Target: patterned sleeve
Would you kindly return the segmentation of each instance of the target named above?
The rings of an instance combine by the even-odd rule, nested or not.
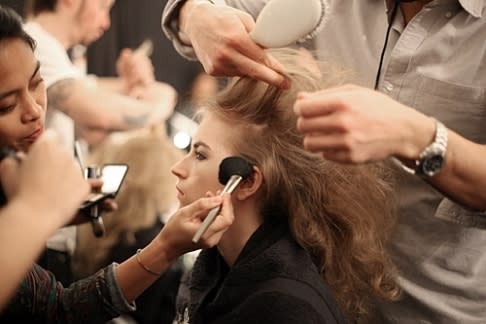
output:
[[[6,310],[5,317],[11,319],[25,319],[32,323],[103,323],[123,313],[135,310],[135,305],[127,302],[122,295],[116,280],[114,270],[117,264],[112,264],[89,277],[71,284],[68,288],[64,288],[61,283],[55,280],[54,275],[36,264],[21,283],[12,302]]]

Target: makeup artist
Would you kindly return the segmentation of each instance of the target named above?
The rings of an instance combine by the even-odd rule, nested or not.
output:
[[[27,153],[20,165],[15,159],[8,157],[0,164],[1,180],[9,202],[0,212],[1,231],[10,231],[8,235],[2,236],[2,261],[0,296],[1,313],[0,322],[57,323],[102,323],[123,313],[135,309],[134,299],[160,276],[178,256],[191,250],[212,246],[218,242],[222,234],[233,221],[232,213],[228,207],[228,197],[203,198],[177,211],[159,234],[141,251],[121,264],[112,264],[92,276],[64,288],[52,274],[35,264],[25,276],[26,269],[39,252],[49,233],[68,221],[88,192],[90,186],[83,180],[75,161],[59,147],[59,140],[52,133],[43,131],[46,106],[46,92],[44,83],[39,71],[39,64],[34,55],[35,43],[23,30],[20,19],[13,11],[0,6],[0,145],[7,145]],[[209,210],[222,203],[222,212],[202,239],[201,244],[194,244],[190,241]],[[24,278],[7,304],[6,303],[22,276]],[[11,237],[12,242],[4,242]],[[18,252],[27,252],[23,256]],[[49,190],[42,190],[50,186]]]

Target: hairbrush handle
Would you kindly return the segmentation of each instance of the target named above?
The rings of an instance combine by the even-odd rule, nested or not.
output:
[[[192,242],[194,243],[198,243],[201,237],[207,230],[221,210],[221,205],[219,205],[210,210],[207,216],[202,223],[200,227],[196,233],[193,237]],[[226,193],[232,193],[237,186],[243,178],[238,175],[233,175],[228,181],[224,188],[220,194],[222,196]]]

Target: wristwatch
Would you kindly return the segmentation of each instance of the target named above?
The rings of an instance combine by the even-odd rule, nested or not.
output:
[[[431,177],[437,174],[443,167],[445,163],[447,146],[448,139],[448,135],[447,128],[439,121],[434,119],[436,125],[435,136],[434,141],[421,152],[419,156],[418,160],[415,161],[416,168],[415,169],[415,174],[425,177]]]

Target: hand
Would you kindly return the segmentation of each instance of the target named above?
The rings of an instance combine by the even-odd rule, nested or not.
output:
[[[248,14],[230,7],[201,3],[187,2],[181,14],[181,30],[193,47],[198,58],[207,73],[214,76],[249,76],[280,87],[288,88],[288,80],[281,74],[283,70],[278,62],[268,54],[250,38],[249,32],[253,29],[255,23],[252,17]]]
[[[64,150],[56,134],[48,130],[32,145],[30,150],[20,163],[11,158],[6,158],[0,165],[0,177],[9,201],[17,200],[27,205],[38,214],[47,215],[41,221],[49,225],[52,229],[56,229],[67,223],[73,216],[89,192],[89,185],[84,179],[78,163],[73,159],[72,154]]]
[[[161,120],[166,120],[173,113],[175,106],[177,102],[177,93],[175,89],[167,83],[158,82],[154,82],[149,85],[145,86],[138,86],[132,89],[129,95],[140,100],[153,104],[154,107],[157,111],[157,113],[152,115],[155,117],[153,118],[154,122],[158,122]]]
[[[198,249],[211,247],[217,244],[224,233],[234,221],[233,207],[231,202],[231,198],[229,194],[225,194],[223,198],[219,196],[209,197],[202,198],[180,209],[172,216],[159,234],[157,239],[164,242],[167,247],[167,252],[169,255],[169,259],[174,259],[187,252]],[[193,244],[192,239],[211,209],[223,203],[220,213],[205,233],[201,238],[198,244]]]
[[[118,205],[114,199],[108,198],[99,203],[98,208],[100,215],[105,212],[112,212],[118,210]],[[77,225],[85,223],[90,221],[89,210],[78,210],[76,215],[67,225]],[[91,192],[100,193],[103,185],[103,180],[100,178],[90,178],[86,180],[91,188]]]
[[[137,86],[147,86],[154,82],[155,79],[154,74],[154,69],[151,60],[146,54],[141,51],[133,50],[126,48],[121,51],[121,52],[116,64],[117,73],[125,82],[127,93]]]
[[[294,110],[298,117],[297,127],[304,135],[304,147],[313,152],[320,152],[325,159],[348,163],[358,163],[381,160],[391,156],[395,156],[405,160],[418,158],[420,153],[432,140],[435,132],[435,128],[433,120],[411,108],[401,104],[381,93],[367,88],[351,85],[324,90],[313,93],[300,93],[294,106]]]

